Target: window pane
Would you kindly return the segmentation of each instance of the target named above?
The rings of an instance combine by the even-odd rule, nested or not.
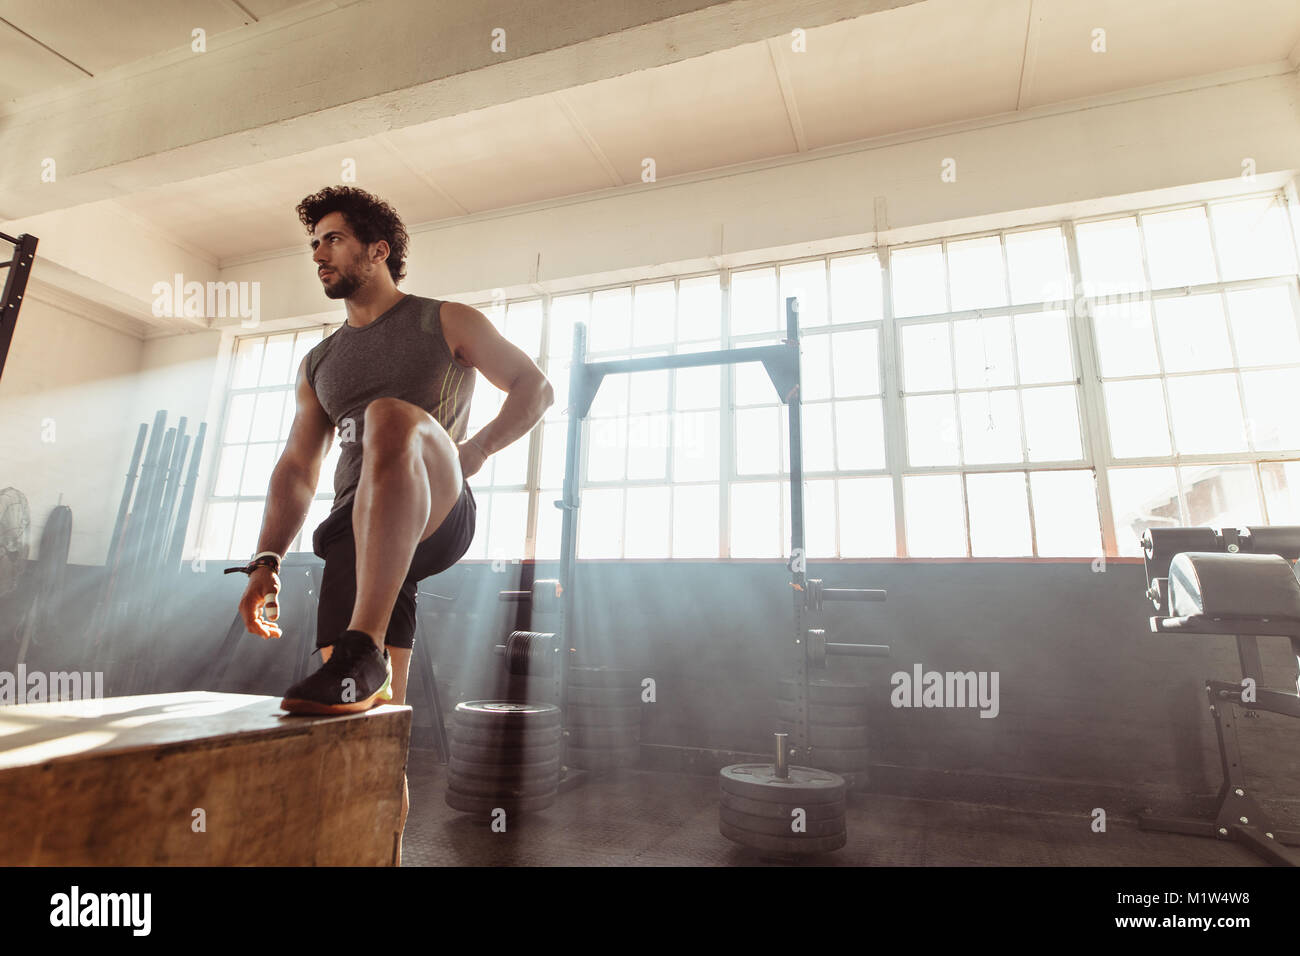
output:
[[[207,506],[200,546],[200,557],[224,560],[233,556],[230,545],[236,508],[235,502],[212,502]]]
[[[735,415],[736,465],[738,474],[764,474],[775,473],[780,468],[779,411],[776,407],[738,410]]]
[[[629,397],[630,379],[634,376],[629,374],[615,374],[605,376],[591,403],[589,414],[593,416],[617,416],[626,415],[629,410]]]
[[[562,487],[566,463],[567,443],[567,421],[547,422],[543,427],[543,439],[541,455],[541,484],[551,487]]]
[[[1260,474],[1268,515],[1268,523],[1272,525],[1300,525],[1300,462],[1290,461],[1286,462],[1260,462]]]
[[[1076,234],[1084,292],[1088,296],[1109,296],[1117,293],[1144,289],[1146,285],[1143,271],[1141,247],[1135,217],[1076,225]]]
[[[1227,527],[1241,527],[1262,524],[1259,495],[1256,485],[1253,465],[1245,464],[1186,466],[1181,469],[1182,484],[1187,506],[1189,524],[1194,526]]]
[[[625,287],[592,293],[588,346],[590,354],[627,348],[630,342],[631,322],[631,289]]]
[[[830,265],[831,313],[832,321],[838,324],[880,319],[883,313],[882,292],[882,279],[878,256],[874,254],[832,258]]]
[[[801,329],[823,325],[829,321],[827,310],[827,275],[824,259],[780,267],[780,299],[779,306],[781,329],[786,327],[785,309],[787,297],[794,296],[798,298],[800,311],[799,316]]]
[[[668,392],[670,377],[670,370],[661,369],[650,371],[640,371],[627,375],[629,396],[628,403],[629,411],[633,413],[667,410],[668,404]]]
[[[911,476],[903,478],[905,524],[908,555],[914,557],[945,557],[966,555],[965,517],[960,475],[934,475],[930,476]]]
[[[1243,373],[1245,391],[1248,432],[1255,450],[1288,450],[1300,448],[1300,416],[1297,412],[1296,402],[1300,394],[1300,370],[1294,369],[1275,370]]]
[[[250,429],[254,413],[254,404],[257,397],[255,393],[240,393],[231,396],[226,419],[226,424],[223,441],[227,443],[242,443],[248,441]]]
[[[680,280],[678,292],[678,329],[677,336],[678,340],[715,339],[721,336],[721,293],[719,275],[709,275]]]
[[[290,380],[296,384],[299,367],[307,353],[324,338],[325,332],[324,328],[318,328],[300,331],[296,335],[293,353],[290,363]]]
[[[674,481],[717,480],[719,476],[720,462],[720,437],[719,433],[720,413],[716,411],[677,413],[674,422],[673,455]]]
[[[1044,301],[1057,301],[1072,298],[1066,265],[1065,247],[1061,231],[1057,226],[1052,228],[1008,234],[1005,240],[1013,304],[1019,304]]]
[[[587,480],[591,482],[617,481],[625,478],[626,447],[628,426],[627,420],[622,418],[589,419],[588,428],[588,451]]]
[[[967,463],[982,464],[1018,461],[1024,460],[1021,439],[1019,403],[1015,391],[964,393],[959,396],[963,446],[963,460]]]
[[[1145,301],[1133,299],[1110,305],[1095,306],[1093,322],[1096,334],[1102,375],[1109,377],[1154,374],[1159,372],[1149,305]]]
[[[906,402],[908,461],[913,466],[956,464],[958,460],[958,453],[955,403],[952,394],[918,397],[907,397]]]
[[[847,397],[861,395],[878,395],[881,391],[879,367],[879,334],[877,329],[867,329],[858,331],[837,333],[831,336],[831,352],[834,381],[834,393],[836,397]]]
[[[1092,471],[1030,472],[1030,480],[1038,556],[1043,557],[1082,557],[1103,555],[1095,481]]]
[[[830,363],[831,341],[830,336],[822,334],[804,337],[801,342],[801,396],[804,401],[815,401],[831,397],[831,384]]]
[[[784,327],[778,318],[776,276],[774,268],[746,271],[731,274],[731,335],[737,335],[762,332],[772,332]]]
[[[730,366],[733,372],[735,385],[735,403],[739,406],[761,404],[773,404],[779,401],[775,387],[763,364],[755,362],[747,362]]]
[[[1017,472],[1006,474],[971,474],[966,477],[972,553],[976,557],[1023,556],[1032,554],[1031,534],[1024,473]]]
[[[1010,318],[1006,316],[990,317],[957,321],[953,327],[956,363],[956,380],[959,388],[981,388],[1015,384],[1015,377]]]
[[[833,471],[835,467],[835,453],[834,432],[830,402],[802,406],[802,432],[803,466],[806,471]]]
[[[781,556],[780,525],[781,503],[779,499],[780,485],[776,482],[738,483],[730,486],[731,530],[731,556],[737,558],[768,558]]]
[[[946,278],[941,244],[923,246],[891,251],[889,261],[895,317],[947,313]]]
[[[266,350],[259,380],[259,386],[272,386],[290,384],[295,369],[291,367],[293,352],[293,345],[296,333],[290,332],[270,336],[267,341]]]
[[[1045,388],[1025,389],[1022,396],[1029,461],[1035,462],[1076,460],[1083,457],[1075,386],[1061,386]]]
[[[1246,200],[1212,204],[1211,213],[1224,281],[1295,273],[1296,261],[1284,211],[1277,197],[1263,197]]]
[[[1061,311],[1020,314],[1015,317],[1015,329],[1017,356],[1021,383],[1027,384],[1070,381],[1075,379],[1066,315]]]
[[[665,412],[660,414],[632,416],[628,423],[628,479],[666,479],[669,436],[669,417]]]
[[[516,559],[523,558],[527,518],[528,492],[499,492],[491,495],[487,557],[491,559]]]
[[[588,489],[583,492],[579,514],[579,556],[583,558],[618,558],[622,556],[623,533],[623,489]]]
[[[265,501],[239,502],[236,507],[233,537],[228,557],[232,558],[255,554],[265,509]]]
[[[537,560],[557,560],[560,556],[563,511],[554,507],[553,502],[562,499],[562,490],[558,488],[544,489],[539,492],[538,511],[535,546],[535,556]]]
[[[334,479],[342,453],[342,444],[336,441],[332,446],[323,463],[316,494],[320,495],[324,494],[332,497],[334,493]]]
[[[625,558],[666,558],[669,553],[669,513],[670,489],[666,486],[652,487],[636,487],[627,489],[627,525],[625,547]]]
[[[900,328],[900,340],[902,347],[904,390],[908,392],[932,391],[953,388],[953,380],[949,325],[945,322],[905,325]]]
[[[884,469],[886,465],[882,399],[870,399],[839,402],[835,404],[836,441],[839,469],[846,470]],[[939,396],[947,402],[951,410],[951,396]]]
[[[674,558],[717,558],[719,554],[719,512],[718,489],[717,485],[688,485],[673,487],[673,532],[672,553]]]
[[[887,476],[845,479],[839,481],[840,549],[841,557],[892,557],[896,555],[896,534],[892,479]]]
[[[550,421],[565,418],[569,402],[570,362],[566,359],[555,357],[550,359],[546,375],[552,386],[556,402],[545,411],[544,418]],[[478,411],[471,404],[471,418]]]
[[[483,375],[477,375],[471,398],[470,412],[467,427],[471,435],[488,422],[495,418],[504,400],[504,393],[491,384]]]
[[[1141,539],[1147,528],[1177,527],[1188,523],[1182,520],[1174,468],[1168,467],[1130,469],[1110,469],[1108,479],[1118,552],[1121,556],[1142,556]]]
[[[635,286],[633,301],[633,345],[638,347],[672,342],[675,338],[675,309],[676,295],[674,283],[670,281]]]
[[[249,444],[239,495],[250,495],[265,496],[269,488],[271,474],[275,463],[275,443]]]
[[[1007,298],[1000,238],[995,236],[950,242],[947,251],[949,276],[951,285],[951,311],[959,311],[1007,305]]]
[[[589,323],[589,294],[579,294],[552,298],[550,312],[549,349],[550,355],[569,359],[572,355],[573,325],[578,322]]]
[[[524,435],[510,445],[492,455],[488,460],[488,464],[491,468],[491,485],[521,485],[525,483],[527,475],[530,440],[530,435]]]
[[[673,371],[676,377],[675,391],[675,401],[677,409],[715,409],[720,407],[721,366],[705,366],[678,369]]]
[[[509,303],[506,310],[505,337],[529,356],[535,358],[539,357],[541,352],[542,303],[539,299]]]
[[[1182,454],[1212,453],[1245,450],[1246,446],[1241,402],[1235,375],[1222,374],[1172,378],[1167,381],[1177,451]]]
[[[1152,289],[1197,285],[1216,282],[1218,278],[1211,245],[1208,222],[1203,206],[1186,209],[1146,215],[1142,216],[1142,230],[1145,236],[1148,266]]]
[[[287,391],[265,391],[256,394],[252,425],[249,440],[254,442],[265,441],[275,441],[280,437],[281,425]]]
[[[804,481],[805,553],[809,558],[836,558],[835,487],[833,479]],[[788,514],[789,502],[789,482],[782,482],[782,494]],[[787,522],[787,535],[789,526]]]
[[[1290,294],[1283,285],[1264,288],[1232,291],[1227,293],[1228,307],[1239,365],[1246,366],[1300,363],[1300,343]]]
[[[1154,304],[1165,371],[1174,372],[1226,368],[1233,367],[1221,295],[1213,294],[1155,300]]]
[[[1118,458],[1168,455],[1171,451],[1163,390],[1159,379],[1103,383],[1113,456]]]
[[[265,348],[264,336],[240,338],[234,357],[231,388],[252,388],[257,384]]]

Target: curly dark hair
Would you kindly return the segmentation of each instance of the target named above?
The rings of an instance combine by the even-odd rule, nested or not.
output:
[[[331,212],[340,212],[351,230],[363,245],[385,240],[391,249],[387,259],[388,269],[395,285],[406,277],[405,262],[409,239],[405,226],[395,210],[386,202],[359,188],[346,186],[329,186],[301,201],[296,208],[297,214],[310,236],[319,221]]]

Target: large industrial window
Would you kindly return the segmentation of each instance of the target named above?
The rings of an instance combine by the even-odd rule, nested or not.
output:
[[[1293,225],[1279,194],[1151,210],[508,302],[477,303],[504,335],[536,359],[555,387],[556,402],[533,433],[494,457],[472,482],[480,508],[478,533],[467,558],[559,557],[569,366],[574,321],[588,324],[588,359],[613,359],[772,343],[784,335],[784,297],[797,294],[801,304],[806,538],[810,557],[1095,557],[1104,553],[1137,554],[1142,530],[1160,524],[1300,523],[1300,417],[1292,412],[1300,387],[1300,304]],[[603,384],[584,423],[579,558],[778,558],[789,548],[787,412],[759,364],[612,375]],[[332,329],[239,339],[222,437],[221,458],[201,537],[205,556],[243,557],[255,548],[269,475],[293,420],[292,374],[305,351]],[[310,532],[329,509],[337,447],[326,464],[314,509],[294,548],[309,548]],[[480,377],[471,408],[471,434],[498,413],[503,395]]]

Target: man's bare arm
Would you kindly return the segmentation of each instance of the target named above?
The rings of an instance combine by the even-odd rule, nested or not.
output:
[[[504,448],[531,431],[554,402],[553,389],[549,381],[529,356],[502,336],[482,313],[471,307],[459,303],[445,302],[441,313],[443,332],[454,355],[458,360],[479,370],[489,382],[507,394],[498,415],[469,439],[489,455]]]

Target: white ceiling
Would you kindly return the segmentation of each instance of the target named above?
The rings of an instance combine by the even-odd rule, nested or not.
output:
[[[392,202],[409,226],[639,182],[644,158],[654,158],[658,179],[1178,79],[1299,58],[1300,2],[1288,0],[929,0],[807,31],[806,52],[794,52],[787,36],[321,149],[137,193],[113,201],[219,261],[292,247],[304,240],[292,209],[303,196],[340,179],[343,160],[356,160],[357,184]],[[0,18],[78,65],[74,66],[0,22],[0,92],[12,96],[77,79],[175,46],[174,39],[202,21],[212,34],[251,22],[294,5],[286,0],[131,0],[146,15],[124,18],[105,12],[118,6],[69,0],[0,0]],[[1105,29],[1106,53],[1093,53],[1093,30]]]

